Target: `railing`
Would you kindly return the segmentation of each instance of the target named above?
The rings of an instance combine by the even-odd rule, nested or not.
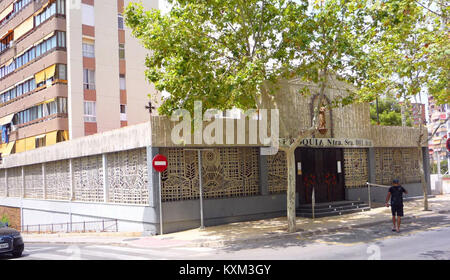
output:
[[[76,232],[113,232],[118,232],[118,219],[113,219],[111,220],[87,221],[73,223],[73,222],[62,223],[48,224],[24,225],[22,231],[24,233],[39,233],[37,234],[46,233],[58,233],[65,232],[63,233]]]
[[[391,186],[382,185],[366,182],[366,183],[368,187],[368,200],[369,208],[373,208],[371,206],[371,186],[386,188],[390,188]]]

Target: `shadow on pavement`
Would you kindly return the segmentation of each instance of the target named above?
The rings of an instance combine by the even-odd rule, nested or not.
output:
[[[337,232],[326,233],[309,236],[302,236],[300,231],[298,236],[285,237],[279,240],[262,240],[254,242],[241,242],[224,246],[221,250],[228,251],[237,251],[241,250],[262,248],[281,249],[294,246],[299,247],[303,247],[318,242],[326,243],[330,245],[349,245],[363,243],[372,243],[376,244],[380,242],[379,240],[386,238],[395,238],[409,236],[421,231],[436,229],[446,226],[450,226],[450,216],[446,215],[438,215],[434,216],[405,219],[402,223],[400,233],[392,232],[392,223],[389,221],[368,227],[358,228],[350,230],[344,230]],[[439,255],[439,251],[435,254]]]

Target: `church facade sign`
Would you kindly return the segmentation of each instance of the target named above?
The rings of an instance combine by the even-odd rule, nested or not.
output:
[[[299,147],[303,147],[326,148],[333,148],[331,147],[340,148],[368,148],[373,147],[373,141],[369,139],[349,138],[305,138],[299,143]],[[279,140],[283,144],[291,144],[289,139],[283,139],[283,138]]]

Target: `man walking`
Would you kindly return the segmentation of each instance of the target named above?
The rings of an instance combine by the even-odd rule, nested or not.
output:
[[[401,217],[403,217],[403,193],[407,193],[407,191],[399,184],[399,180],[394,178],[393,182],[393,186],[390,187],[386,198],[386,207],[389,207],[389,200],[390,198],[390,203],[392,215],[393,226],[392,231],[400,232]]]

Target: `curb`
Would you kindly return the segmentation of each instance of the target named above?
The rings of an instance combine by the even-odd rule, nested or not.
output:
[[[85,242],[65,241],[30,241],[24,240],[24,243],[33,244],[41,244],[60,245],[85,245],[83,246],[90,245],[94,245],[94,244],[99,246],[106,245],[113,246],[128,247],[128,244],[124,243],[116,242],[106,242],[102,243],[94,242]]]

